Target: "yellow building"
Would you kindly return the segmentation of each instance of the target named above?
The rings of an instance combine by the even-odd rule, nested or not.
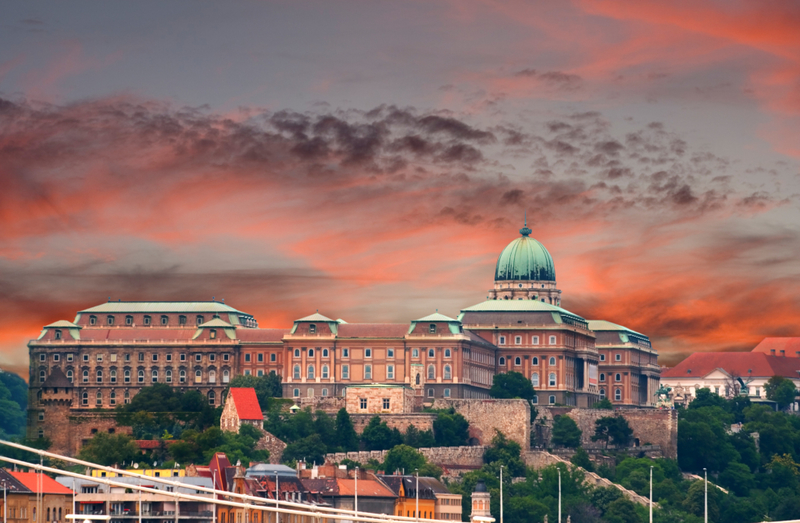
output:
[[[149,477],[186,477],[185,469],[175,469],[163,468],[161,469],[125,469],[125,471],[131,474],[137,474]],[[123,475],[112,472],[94,469],[90,472],[92,477],[107,477],[111,478]]]

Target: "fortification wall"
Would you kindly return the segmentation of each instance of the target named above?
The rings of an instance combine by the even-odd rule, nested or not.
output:
[[[460,447],[419,448],[419,452],[431,463],[447,468],[466,469],[476,469],[482,466],[485,447],[481,446],[464,446]],[[388,451],[363,451],[357,452],[326,454],[326,462],[340,462],[346,459],[363,463],[373,459],[383,463]]]
[[[524,451],[530,447],[530,408],[527,401],[519,399],[436,399],[433,404],[433,408],[438,409],[453,408],[465,417],[469,423],[470,440],[477,445],[490,445],[496,430],[503,432],[508,439],[518,442]]]
[[[391,428],[396,428],[401,432],[405,432],[410,425],[414,425],[419,431],[432,430],[437,415],[428,413],[410,413],[408,414],[351,414],[350,417],[357,434],[361,434],[372,418],[378,416]]]

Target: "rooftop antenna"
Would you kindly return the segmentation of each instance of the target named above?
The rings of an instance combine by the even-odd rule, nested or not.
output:
[[[213,295],[212,297],[212,301],[215,301],[215,297]]]

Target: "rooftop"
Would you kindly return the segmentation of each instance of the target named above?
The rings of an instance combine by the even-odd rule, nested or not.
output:
[[[263,420],[263,414],[261,409],[254,388],[229,388],[229,394],[233,401],[240,420]]]
[[[661,378],[681,378],[692,377],[703,378],[719,368],[730,375],[734,375],[744,378],[769,378],[773,376],[779,376],[796,379],[800,378],[800,358],[792,358],[766,355],[762,353],[748,352],[698,352],[692,354],[673,368],[667,369],[661,372]]]
[[[754,352],[769,354],[773,354],[780,356],[784,355],[788,357],[798,357],[800,352],[800,337],[766,337],[751,351]]]
[[[229,312],[240,313],[242,312],[223,303],[215,301],[207,301],[179,302],[167,301],[163,302],[143,301],[111,301],[79,311],[79,313],[124,313],[128,312],[137,313],[158,313],[162,312],[167,313],[190,312]]]

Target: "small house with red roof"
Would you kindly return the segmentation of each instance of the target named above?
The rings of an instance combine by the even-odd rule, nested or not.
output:
[[[71,513],[73,491],[48,476],[41,473],[12,471],[5,469],[0,469],[0,481],[4,486],[6,507],[2,497],[0,497],[0,514],[6,513],[9,520],[20,521],[39,521],[43,520],[49,523],[55,521],[59,523],[66,522],[66,516]],[[43,516],[37,514],[37,493],[42,493],[40,509]]]
[[[223,410],[220,421],[220,430],[238,433],[242,423],[252,425],[263,430],[263,415],[254,388],[230,388]]]

